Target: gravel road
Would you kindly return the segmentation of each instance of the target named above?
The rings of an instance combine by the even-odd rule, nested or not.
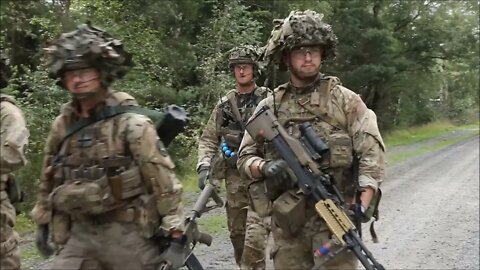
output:
[[[388,167],[386,179],[382,186],[383,196],[380,212],[381,218],[375,225],[380,243],[372,243],[368,234],[368,227],[364,226],[366,244],[378,260],[388,269],[480,269],[479,256],[479,137],[475,136],[458,143],[447,147],[441,150],[419,156]],[[214,234],[214,241],[211,247],[199,246],[194,251],[206,269],[236,269],[227,230]],[[26,269],[45,269],[49,265],[48,261],[38,261],[34,262],[25,262]],[[408,147],[392,149],[392,152],[409,151],[416,146],[427,145],[439,140],[437,138]],[[202,218],[225,213],[221,208],[206,214]],[[31,236],[24,236],[23,250],[31,244]],[[272,269],[272,262],[268,261],[268,268]],[[447,137],[458,136],[458,133]]]

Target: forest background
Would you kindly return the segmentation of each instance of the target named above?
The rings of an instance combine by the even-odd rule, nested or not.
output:
[[[323,64],[321,72],[339,77],[345,86],[360,94],[368,107],[376,112],[382,133],[442,119],[462,123],[478,119],[479,97],[479,32],[479,1],[383,0],[202,0],[0,0],[0,46],[3,55],[7,56],[12,73],[9,86],[1,91],[16,97],[25,113],[31,135],[28,156],[30,163],[16,174],[26,192],[27,201],[21,208],[30,209],[35,197],[36,185],[40,172],[43,146],[51,124],[61,105],[69,99],[69,95],[47,76],[43,48],[61,33],[74,30],[75,26],[88,20],[124,42],[126,50],[134,54],[135,68],[123,79],[115,83],[113,88],[133,94],[143,106],[160,109],[173,103],[184,106],[190,114],[192,120],[187,131],[179,136],[168,150],[175,160],[180,178],[193,175],[198,137],[219,97],[235,86],[227,64],[227,51],[240,44],[264,45],[272,28],[273,18],[284,18],[293,9],[311,9],[325,14],[324,20],[331,25],[339,40],[337,59]],[[267,80],[271,88],[285,81],[288,77],[284,73],[274,77],[263,74],[260,84]]]

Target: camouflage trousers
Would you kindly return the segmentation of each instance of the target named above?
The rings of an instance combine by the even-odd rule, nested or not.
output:
[[[249,207],[247,217],[246,227],[245,246],[241,262],[241,270],[262,270],[266,268],[265,257],[266,248],[268,240],[269,235],[271,230],[271,217],[269,216],[261,218],[258,214]]]
[[[235,260],[238,266],[240,265],[242,256],[244,249],[245,235],[247,215],[248,200],[246,191],[245,182],[241,178],[237,170],[229,168],[225,173],[226,199],[226,209],[228,229],[229,230],[231,242],[233,246]]]
[[[85,222],[73,221],[69,239],[53,260],[52,269],[80,269],[84,270],[103,269],[109,270],[130,269],[156,270],[162,260],[160,248],[151,240],[144,238],[141,234],[138,225],[133,223],[120,223],[114,222],[102,224],[94,224]]]
[[[358,261],[353,253],[346,249],[342,251],[330,260],[325,257],[320,257],[315,255],[315,250],[331,240],[331,234],[326,224],[318,215],[314,215],[304,225],[296,235],[289,235],[283,232],[278,226],[274,218],[272,220],[272,230],[274,241],[274,246],[271,252],[273,259],[275,269],[311,269],[313,266],[316,269],[357,269]],[[333,245],[331,252],[334,252],[341,247]]]
[[[0,250],[0,269],[4,270],[8,269],[11,270],[16,269],[14,270],[20,269],[20,252],[18,246],[18,234],[14,231],[14,227],[16,214],[15,210],[9,200],[6,192],[1,190],[0,195],[1,199],[0,206]]]

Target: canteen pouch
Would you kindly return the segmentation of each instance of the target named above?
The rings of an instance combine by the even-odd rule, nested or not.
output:
[[[252,182],[248,187],[248,193],[250,204],[252,208],[261,218],[269,216],[272,214],[272,202],[267,198],[265,184],[263,181]]]
[[[302,194],[297,194],[293,191],[287,191],[282,194],[274,201],[273,206],[272,220],[286,234],[292,236],[299,232],[299,230],[303,227],[307,220],[306,211],[306,197]]]

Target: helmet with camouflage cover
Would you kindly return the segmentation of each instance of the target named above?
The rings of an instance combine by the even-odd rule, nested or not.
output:
[[[260,54],[260,49],[254,46],[250,45],[240,45],[242,46],[235,47],[229,51],[229,60],[228,58],[229,67],[232,71],[235,64],[252,64],[254,68],[254,72],[255,78],[258,78],[260,70],[259,59]]]
[[[113,38],[110,34],[103,30],[92,26],[89,21],[88,23],[77,26],[77,30],[63,34],[45,49],[48,59],[47,65],[49,66],[51,78],[58,79],[58,84],[64,86],[62,81],[63,73],[66,71],[94,67],[100,72],[102,84],[106,87],[110,85],[115,80],[121,78],[130,70],[133,65],[131,54],[125,51],[121,41]]]
[[[293,11],[284,19],[278,19],[274,20],[274,27],[268,40],[263,56],[263,58],[269,62],[273,62],[282,65],[281,59],[285,52],[287,52],[293,48],[301,46],[320,45],[323,49],[322,59],[335,58],[335,50],[337,43],[337,38],[333,31],[331,26],[323,21],[323,14],[310,10],[304,11]]]

